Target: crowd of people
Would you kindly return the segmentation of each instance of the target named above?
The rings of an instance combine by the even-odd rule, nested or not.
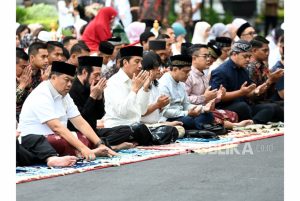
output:
[[[140,5],[132,9],[137,15],[129,15],[125,8],[129,1],[106,1],[103,5],[86,1],[83,7],[92,6],[99,9],[91,17],[82,12],[82,4],[71,0],[58,1],[59,15],[59,28],[56,33],[48,32],[39,27],[35,29],[29,25],[19,24],[16,31],[16,76],[17,166],[44,163],[51,166],[72,166],[79,160],[84,159],[88,161],[94,160],[98,156],[116,156],[118,150],[132,148],[138,145],[151,145],[157,143],[152,135],[156,128],[164,128],[165,135],[170,137],[169,143],[185,135],[188,130],[203,130],[205,125],[221,125],[226,129],[253,124],[284,121],[284,30],[279,26],[266,37],[257,34],[255,28],[243,18],[235,18],[231,24],[216,23],[212,25],[200,19],[201,0],[185,1],[180,5],[181,13],[173,24],[169,25],[166,15],[169,8],[169,1],[140,1]],[[72,35],[64,36],[62,30],[72,29]],[[191,18],[187,19],[188,10]]]

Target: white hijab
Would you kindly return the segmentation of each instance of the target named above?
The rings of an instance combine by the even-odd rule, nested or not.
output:
[[[211,26],[208,22],[202,21],[201,22],[197,22],[195,26],[194,33],[192,39],[192,43],[195,44],[207,44],[208,42],[208,36],[205,37],[205,33],[207,29],[211,27]]]

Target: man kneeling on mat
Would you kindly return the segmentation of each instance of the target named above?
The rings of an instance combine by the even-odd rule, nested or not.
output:
[[[113,156],[117,153],[105,146],[100,138],[96,134],[89,124],[83,119],[69,94],[76,70],[76,66],[62,62],[53,62],[49,80],[44,81],[32,91],[25,101],[21,112],[19,124],[17,129],[21,134],[21,145],[33,154],[32,159],[33,164],[46,162],[48,166],[71,166],[75,164],[78,156],[84,157],[88,161],[92,161],[98,156]],[[68,119],[81,133],[74,135],[67,129],[67,123]],[[55,139],[64,139],[64,146],[59,145]],[[60,146],[59,150],[56,146]]]

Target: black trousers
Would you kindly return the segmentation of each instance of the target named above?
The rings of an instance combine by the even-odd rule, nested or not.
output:
[[[105,128],[97,129],[96,133],[100,138],[108,143],[108,145],[116,145],[120,144],[124,142],[129,142],[133,140],[133,132],[130,126],[122,125],[120,126],[118,126],[110,128]]]
[[[252,119],[256,124],[265,124],[269,122],[273,122],[284,121],[284,119],[283,108],[279,105],[275,103],[263,103],[259,104],[251,105],[245,102],[237,102],[239,103],[234,103],[228,106],[222,108],[220,109],[225,109],[233,111],[237,113],[240,121],[248,119]]]
[[[58,155],[54,148],[50,145],[45,136],[41,135],[40,135],[31,134],[26,136],[22,136],[22,144],[19,144],[18,139],[17,142],[16,152],[17,156],[17,165],[21,166],[26,165],[31,165],[39,163],[45,163],[47,158],[51,157],[52,156],[58,156]]]

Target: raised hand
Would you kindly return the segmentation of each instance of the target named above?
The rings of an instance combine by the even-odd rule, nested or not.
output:
[[[215,109],[215,105],[216,99],[214,99],[210,101],[204,106],[203,111],[206,112],[211,112]]]
[[[17,78],[19,83],[18,88],[23,89],[24,89],[32,83],[32,72],[31,65],[27,65],[29,66],[25,67],[20,77],[18,78]]]
[[[254,83],[248,86],[245,85],[247,85],[247,81],[246,80],[240,88],[240,92],[241,91],[243,96],[250,94],[256,87],[256,83],[255,85]]]
[[[149,74],[149,71],[145,79],[145,81],[143,85],[144,90],[147,91],[148,91],[152,80],[151,79],[152,75],[152,71],[151,70]]]
[[[264,83],[262,84],[255,88],[257,89],[254,90],[254,94],[259,96],[260,95],[266,92],[268,88],[268,87],[267,83]]]
[[[51,67],[53,66],[50,65],[45,68],[46,69],[41,69],[41,78],[43,81],[48,79],[51,71]]]
[[[192,108],[188,110],[188,115],[194,117],[199,115],[201,111],[199,111],[201,110],[196,107],[198,106],[193,106]]]
[[[134,91],[136,94],[139,91],[144,84],[146,77],[147,79],[149,75],[147,74],[150,74],[146,71],[140,71],[138,75],[135,75],[135,73],[133,74],[132,83],[132,89],[131,87],[132,91]]]
[[[164,107],[169,104],[170,101],[168,96],[164,95],[163,95],[159,96],[159,97],[156,103],[158,108],[160,108],[160,109]]]
[[[106,86],[107,81],[105,77],[101,78],[96,84],[95,80],[92,80],[92,82],[90,86],[90,97],[94,98],[92,99],[96,99],[98,100],[102,98],[102,95],[104,90]]]
[[[270,84],[275,83],[284,75],[284,69],[277,69],[276,71],[269,74],[268,79],[270,83]]]
[[[205,91],[203,95],[204,95],[205,99],[205,102],[209,102],[211,100],[216,98],[217,96],[217,91],[219,90],[215,89],[211,90],[210,91],[211,87],[210,85]]]
[[[224,88],[222,84],[221,84],[218,91],[217,92],[216,102],[220,102],[222,99],[226,94],[226,88]]]

